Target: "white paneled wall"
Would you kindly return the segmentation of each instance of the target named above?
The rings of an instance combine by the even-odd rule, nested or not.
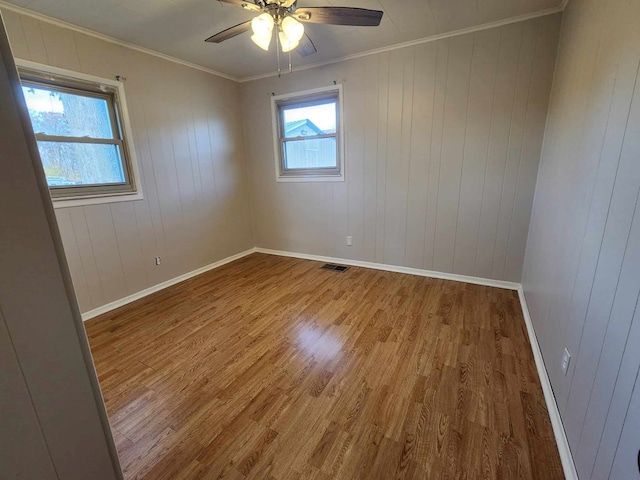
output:
[[[125,85],[137,156],[140,163],[144,200],[140,201],[58,209],[56,212],[81,310],[85,312],[252,247],[253,242],[241,116],[239,87],[237,83],[167,61],[9,11],[2,11],[15,57],[108,78],[118,75],[126,78]],[[156,267],[153,259],[162,256],[162,264]]]
[[[637,0],[572,0],[564,14],[559,53],[523,276],[526,297],[581,480],[624,480],[638,478],[637,456],[640,445],[638,394],[633,404],[632,395],[640,364],[640,205],[640,5]],[[563,375],[560,368],[562,351],[567,346],[573,355],[568,375]]]
[[[556,15],[383,53],[287,75],[244,83],[242,89],[256,242],[259,247],[413,267],[518,282],[520,278],[557,46],[560,15]],[[334,83],[344,84],[346,151],[346,181],[342,183],[275,183],[269,95],[300,91]],[[346,236],[353,236],[353,247],[346,246]]]

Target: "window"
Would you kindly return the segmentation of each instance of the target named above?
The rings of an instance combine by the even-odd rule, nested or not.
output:
[[[39,65],[35,67],[29,62],[19,62],[19,69],[24,97],[28,109],[49,188],[54,201],[65,200],[77,200],[74,204],[103,203],[99,202],[76,202],[80,199],[101,198],[105,201],[114,201],[113,196],[137,195],[135,199],[141,198],[136,185],[137,168],[133,160],[124,107],[124,91],[120,82],[96,78]]]
[[[272,109],[275,117],[274,128],[274,139],[277,181],[344,181],[344,171],[342,157],[342,116],[341,85],[332,87],[297,93],[272,97]]]

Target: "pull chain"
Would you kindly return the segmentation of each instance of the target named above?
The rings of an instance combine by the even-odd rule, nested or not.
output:
[[[277,56],[278,74],[278,78],[282,77],[281,76],[280,57],[280,51],[279,38],[278,31],[280,27],[278,26],[276,30],[276,44]]]

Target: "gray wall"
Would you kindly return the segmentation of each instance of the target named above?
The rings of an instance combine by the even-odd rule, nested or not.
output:
[[[48,192],[25,105],[21,99],[20,86],[0,17],[0,151],[3,157],[0,166],[0,479],[50,480],[60,478],[71,480],[114,480],[122,478],[81,319],[76,304]]]
[[[237,83],[9,11],[3,11],[12,48],[16,57],[111,79],[120,74],[127,79],[125,85],[137,156],[140,163],[144,200],[140,201],[60,209],[56,212],[81,310],[85,312],[252,247],[253,240],[239,96],[240,88]],[[162,265],[155,267],[154,256],[162,256]]]
[[[514,281],[520,278],[556,51],[560,17],[556,15],[388,52],[282,76],[243,83],[242,90],[256,243],[259,247],[360,260]],[[276,183],[275,178],[269,94],[293,92],[332,84],[334,80],[344,84],[346,151],[346,183]],[[346,247],[346,236],[353,236],[353,247]]]
[[[581,480],[610,478],[625,480],[638,478],[637,454],[640,443],[639,415],[640,393],[636,394],[635,407],[628,409],[640,362],[640,310],[638,306],[640,287],[640,212],[638,200],[640,185],[640,87],[638,72],[640,64],[640,2],[636,0],[572,0],[564,16],[558,59],[524,267],[523,282],[529,307],[580,476]],[[561,355],[565,345],[573,353],[573,359],[567,377],[560,370]],[[626,415],[627,425],[623,439],[619,441]]]

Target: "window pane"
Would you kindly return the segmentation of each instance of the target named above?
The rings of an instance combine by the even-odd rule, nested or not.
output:
[[[48,184],[51,187],[58,187],[80,185],[96,185],[103,184],[124,183],[125,179],[120,151],[118,145],[37,141]]]
[[[335,100],[331,100],[327,103],[318,105],[301,107],[288,107],[283,110],[285,137],[290,138],[304,136],[336,133],[336,105]]]
[[[28,85],[23,85],[22,89],[24,94],[33,126],[34,132],[57,136],[90,137],[108,139],[115,138],[110,119],[108,101],[102,98],[72,94],[58,91],[44,87]]]
[[[337,157],[336,138],[323,138],[321,139],[314,139],[291,141],[285,142],[285,169],[320,168],[337,168]]]

